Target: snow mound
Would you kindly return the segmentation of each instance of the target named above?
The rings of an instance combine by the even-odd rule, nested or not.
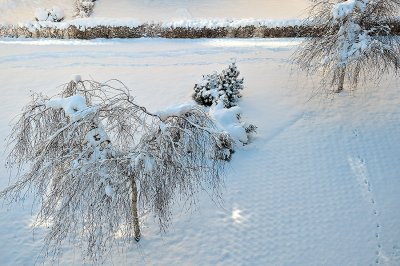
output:
[[[334,18],[334,19],[339,20],[343,19],[351,14],[354,10],[356,8],[360,9],[360,11],[364,11],[369,1],[370,0],[349,0],[342,2],[335,5],[334,6],[332,10],[332,14]]]
[[[37,8],[35,12],[35,17],[36,21],[42,21],[59,22],[63,20],[64,18],[64,11],[59,7],[56,6],[51,9],[49,9]]]
[[[71,81],[75,81],[73,82],[77,83],[81,81],[82,81],[82,80],[81,76],[77,74],[73,74],[71,77]]]
[[[220,19],[194,19],[165,22],[161,24],[163,28],[194,28],[198,29],[205,28],[211,28],[232,27],[236,28],[241,27],[247,27],[251,26],[260,27],[272,27],[270,28],[279,27],[302,25],[302,21],[299,19],[274,19],[276,20],[268,19],[238,19],[222,18]]]
[[[242,123],[237,119],[241,113],[241,109],[237,106],[229,108],[224,107],[223,101],[219,101],[216,105],[213,105],[210,109],[209,113],[219,127],[225,131],[229,134],[236,144],[243,143],[248,143],[248,136],[244,127]]]
[[[169,118],[167,117],[177,116],[181,116],[189,112],[194,108],[197,106],[193,103],[186,103],[178,105],[169,107],[161,111],[157,111],[156,114],[162,121],[164,121]]]
[[[46,104],[47,109],[48,108],[59,109],[63,109],[66,115],[70,117],[71,121],[77,121],[97,111],[95,107],[89,107],[86,105],[86,101],[84,97],[78,94],[65,98],[57,98],[49,100]]]
[[[49,17],[49,15],[48,11],[42,8],[37,8],[35,12],[35,17],[37,20],[38,21],[47,21]]]

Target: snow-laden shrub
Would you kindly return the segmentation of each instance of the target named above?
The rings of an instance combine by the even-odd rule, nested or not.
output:
[[[55,6],[51,9],[46,9],[40,8],[36,9],[35,14],[35,20],[38,21],[44,21],[59,22],[63,20],[64,18],[64,12],[60,7],[56,6]]]
[[[95,0],[76,0],[75,3],[75,17],[85,18],[90,16],[92,14],[95,4]]]
[[[243,90],[243,78],[238,78],[240,73],[235,63],[231,63],[228,68],[224,70],[220,73],[214,73],[210,75],[205,75],[201,81],[194,86],[194,90],[193,99],[198,103],[205,106],[210,106],[217,103],[218,101],[222,100],[226,109],[236,105],[241,95],[240,91]]]
[[[216,122],[219,127],[230,135],[233,140],[235,145],[230,146],[227,153],[225,155],[224,159],[230,160],[235,147],[233,146],[248,144],[251,140],[253,134],[257,128],[255,125],[249,124],[243,121],[241,117],[241,108],[237,106],[239,100],[242,96],[241,91],[244,87],[243,83],[244,79],[239,77],[240,73],[235,63],[233,63],[220,73],[214,73],[210,75],[205,75],[199,83],[195,84],[193,98],[198,104],[209,107],[209,114]]]
[[[54,6],[50,11],[50,17],[51,17],[53,21],[59,22],[63,20],[64,18],[64,12],[60,7],[56,6]]]

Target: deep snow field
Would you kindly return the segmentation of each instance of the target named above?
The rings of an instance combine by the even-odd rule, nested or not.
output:
[[[108,0],[97,0],[92,18],[133,19],[145,22],[171,21],[182,20],[217,18],[240,18],[271,19],[290,19],[303,17],[308,4],[308,0],[284,0],[284,6],[281,0],[269,0],[265,1],[253,0],[144,0],[120,0],[116,1]],[[74,0],[0,0],[0,23],[17,23],[33,21],[36,8],[45,8],[49,9],[54,6],[58,6],[64,11],[66,20],[71,20],[74,12]]]
[[[73,41],[2,39],[0,43],[0,140],[1,151],[5,145],[3,140],[10,131],[9,123],[27,101],[30,91],[43,91],[54,95],[58,86],[67,82],[72,74],[81,74],[84,78],[105,81],[112,78],[119,79],[132,89],[138,103],[148,106],[151,111],[189,101],[193,86],[203,75],[224,69],[232,60],[236,60],[238,68],[245,79],[245,88],[240,102],[245,120],[258,125],[258,133],[252,144],[237,150],[227,172],[222,205],[214,203],[207,194],[201,194],[196,211],[187,212],[177,205],[172,226],[166,234],[161,234],[149,216],[146,221],[143,239],[125,250],[114,250],[108,265],[384,265],[400,265],[400,131],[399,80],[390,75],[383,77],[380,86],[369,84],[354,93],[343,93],[333,98],[314,94],[312,89],[317,81],[294,71],[288,59],[299,41],[284,39],[165,40],[158,39]],[[10,206],[0,205],[0,265],[32,265],[43,261],[37,257],[41,247],[41,232],[33,235],[30,226],[35,211],[29,198],[24,202]],[[82,265],[79,250],[66,246],[64,254],[57,263],[61,265]],[[0,190],[7,186],[9,177],[1,162],[0,171]],[[5,155],[1,153],[0,161],[4,162]]]

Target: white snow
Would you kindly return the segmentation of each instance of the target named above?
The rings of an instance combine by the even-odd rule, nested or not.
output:
[[[332,9],[332,14],[335,20],[339,20],[343,19],[353,13],[356,7],[357,8],[361,11],[365,10],[366,7],[369,1],[370,0],[346,0],[348,1],[341,2],[337,4],[336,3]]]
[[[113,189],[110,185],[106,185],[105,188],[105,192],[107,196],[112,197],[113,197],[115,193]]]
[[[52,9],[54,6],[62,10],[66,19],[71,20],[74,10],[74,0],[0,0],[0,23],[8,24],[12,24],[25,23],[35,20],[35,12],[37,9],[46,10]]]
[[[35,12],[35,18],[39,21],[47,21],[49,16],[49,15],[48,11],[42,8],[37,8]]]
[[[189,19],[163,22],[161,27],[168,28],[170,27],[175,28],[181,27],[186,28],[196,28],[198,29],[206,27],[208,28],[229,27],[234,27],[259,26],[275,27],[300,25],[303,22],[299,19],[234,19],[222,18],[220,19]]]
[[[238,121],[238,117],[242,112],[239,106],[232,107],[228,109],[224,107],[223,100],[219,100],[217,104],[212,106],[209,112],[211,116],[215,121],[220,128],[224,130],[232,137],[236,144],[243,143],[248,143],[248,137],[246,133],[245,129],[242,124]]]
[[[89,107],[86,105],[86,101],[84,97],[78,94],[65,98],[57,98],[49,100],[46,104],[46,107],[50,108],[59,109],[63,109],[66,115],[70,117],[71,121],[77,121],[90,114],[96,111],[96,107]]]
[[[57,6],[53,6],[53,7],[50,11],[50,15],[51,15],[54,21],[58,21],[64,18],[65,15],[63,9]]]
[[[79,82],[83,80],[82,79],[81,75],[76,74],[72,74],[74,75],[71,75],[71,81],[75,81],[73,82],[77,83]]]
[[[141,25],[141,22],[131,19],[119,19],[97,18],[98,19],[90,18],[77,18],[77,19],[66,21],[59,22],[45,21],[33,21],[25,23],[20,23],[17,25],[21,26],[26,27],[32,32],[43,27],[48,27],[58,29],[66,29],[71,26],[75,26],[80,29],[93,28],[97,26],[110,26],[115,27],[124,26],[133,28]]]
[[[136,169],[140,169],[143,168],[146,173],[150,173],[153,171],[155,162],[154,158],[146,154],[139,154],[132,160],[132,164]]]
[[[308,0],[285,0],[284,4],[279,0],[270,0],[266,1],[252,0],[182,0],[140,0],[136,1],[126,0],[112,1],[103,0],[96,2],[93,17],[106,17],[135,18],[144,21],[172,21],[198,19],[225,18],[247,18],[264,19],[268,18],[273,19],[286,19],[299,18],[304,14],[304,10],[308,5]]]
[[[156,116],[157,114],[163,122],[164,121],[169,117],[174,116],[181,116],[191,111],[195,106],[195,104],[190,102],[186,103],[185,103],[174,106],[167,107],[166,109],[162,110],[156,112]]]
[[[94,128],[86,134],[86,139],[90,145],[94,148],[97,147],[101,147],[101,144],[109,139],[106,133],[103,129],[99,128]]]
[[[160,110],[189,101],[198,77],[227,67],[233,58],[246,82],[239,105],[245,120],[258,126],[257,134],[252,143],[236,151],[228,168],[222,204],[215,204],[205,192],[199,196],[199,204],[195,212],[186,212],[184,203],[175,205],[173,225],[167,233],[161,234],[152,218],[148,216],[143,226],[143,235],[139,247],[133,242],[132,247],[113,250],[107,265],[350,265],[400,265],[400,213],[398,209],[400,198],[400,140],[400,113],[398,91],[399,80],[391,74],[384,76],[380,86],[369,84],[354,94],[339,94],[334,100],[312,95],[312,80],[293,72],[288,59],[299,40],[277,39],[164,40],[160,39],[71,41],[2,39],[0,43],[0,80],[8,80],[1,85],[0,126],[0,147],[5,147],[4,139],[10,132],[9,122],[29,100],[30,90],[53,95],[59,91],[58,85],[68,82],[73,72],[102,82],[114,78],[120,79],[131,89],[136,101],[151,110]],[[11,206],[0,205],[0,244],[1,265],[24,265],[41,264],[42,258],[36,258],[41,249],[44,227],[33,235],[29,224],[37,208],[31,208],[32,198],[27,197]],[[82,265],[79,248],[68,242],[57,265]],[[9,184],[8,172],[0,162],[0,190]],[[65,103],[54,102],[55,106],[62,109]],[[84,107],[82,100],[78,100],[78,109]],[[4,161],[5,154],[1,152],[0,160]]]

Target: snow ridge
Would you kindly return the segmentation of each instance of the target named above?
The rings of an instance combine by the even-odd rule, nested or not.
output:
[[[252,27],[250,26],[259,27],[272,27],[270,28],[280,27],[297,26],[302,24],[302,20],[298,19],[279,20],[265,19],[231,19],[226,18],[222,19],[199,19],[183,20],[167,22],[161,23],[163,28],[193,28],[197,29],[204,28],[211,28],[232,27],[236,28],[241,27]]]

